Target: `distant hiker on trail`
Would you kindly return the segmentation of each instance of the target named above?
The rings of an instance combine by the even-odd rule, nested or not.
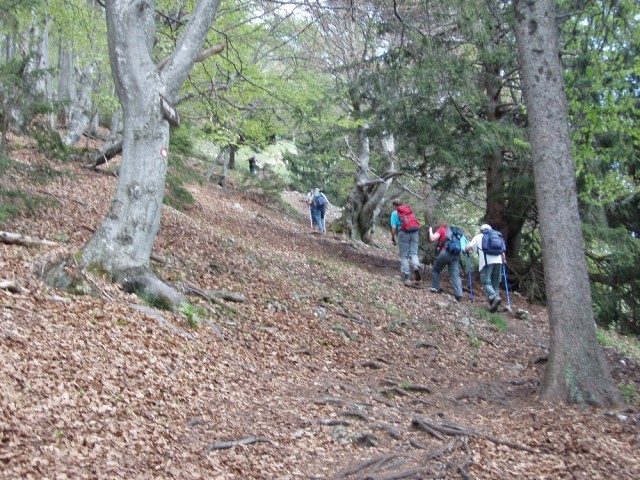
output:
[[[462,284],[460,273],[460,255],[461,251],[460,240],[463,236],[461,231],[455,227],[448,227],[446,220],[438,219],[438,227],[434,233],[431,225],[429,228],[429,240],[436,243],[436,253],[437,255],[432,268],[432,286],[429,292],[436,293],[442,293],[442,289],[440,285],[440,274],[446,265],[447,266],[453,288],[455,301],[459,302],[463,299]],[[453,234],[459,232],[459,237]]]
[[[318,227],[318,231],[322,234],[326,234],[325,219],[326,210],[328,203],[327,197],[321,192],[319,188],[316,188],[307,194],[307,203],[309,204],[312,229],[314,225]]]
[[[480,228],[480,233],[473,237],[464,250],[468,253],[472,250],[478,254],[479,260],[479,264],[480,278],[484,288],[485,294],[489,302],[490,312],[495,313],[502,301],[499,295],[499,286],[502,266],[506,261],[505,253],[506,249],[501,232],[492,229],[489,224],[483,224]]]
[[[256,158],[255,155],[253,155],[249,158],[248,163],[249,161],[249,170],[251,174],[256,174],[256,171],[258,163]]]
[[[403,205],[399,198],[392,201],[394,209],[390,218],[392,244],[399,246],[400,266],[403,282],[407,283],[411,281],[411,271],[413,271],[416,283],[421,280],[420,268],[421,268],[418,256],[419,234],[419,230],[420,224],[416,218],[409,205]]]

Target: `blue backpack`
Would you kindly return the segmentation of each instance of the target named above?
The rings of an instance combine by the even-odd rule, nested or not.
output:
[[[499,231],[491,229],[486,229],[482,231],[483,235],[481,249],[485,255],[500,255],[506,251],[506,245],[504,241],[503,236]]]
[[[462,230],[455,226],[449,226],[446,233],[446,241],[445,246],[448,252],[454,255],[460,254],[466,246],[467,241]]]
[[[314,196],[313,202],[313,206],[317,208],[321,207],[326,206],[327,202],[326,199],[322,193],[319,193]]]

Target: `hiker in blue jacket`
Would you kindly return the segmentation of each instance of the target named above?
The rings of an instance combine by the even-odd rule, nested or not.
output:
[[[502,301],[499,295],[499,286],[502,266],[506,261],[505,254],[494,255],[483,252],[483,238],[486,232],[492,231],[492,227],[487,224],[483,224],[480,228],[480,232],[468,243],[465,250],[467,254],[472,250],[478,254],[479,262],[480,280],[483,285],[484,291],[489,303],[490,312],[495,313]]]

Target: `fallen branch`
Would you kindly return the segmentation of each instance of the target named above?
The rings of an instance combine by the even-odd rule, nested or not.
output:
[[[0,290],[6,290],[12,293],[16,293],[20,294],[24,291],[23,287],[11,281],[7,280],[0,280]]]
[[[15,244],[28,247],[35,246],[55,246],[60,245],[56,242],[46,240],[38,239],[31,237],[9,232],[0,231],[0,242],[7,244]]]
[[[240,440],[226,441],[210,445],[205,451],[205,454],[209,454],[212,450],[219,450],[232,448],[236,446],[242,446],[260,442],[265,443],[270,443],[271,441],[264,437],[248,437]]]

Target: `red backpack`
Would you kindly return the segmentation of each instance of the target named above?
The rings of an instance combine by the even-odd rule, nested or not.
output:
[[[401,223],[401,230],[410,233],[415,232],[419,230],[420,224],[412,210],[409,205],[399,205],[396,210]]]

